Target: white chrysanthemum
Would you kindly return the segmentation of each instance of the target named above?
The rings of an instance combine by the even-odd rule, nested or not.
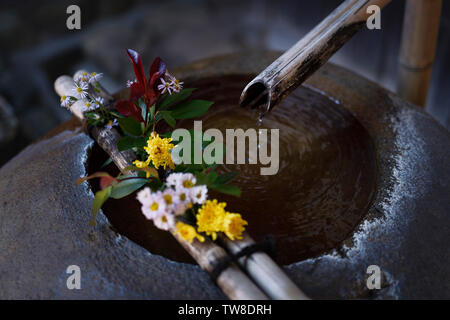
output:
[[[189,190],[190,196],[191,201],[196,204],[202,204],[206,201],[207,197],[207,194],[208,190],[206,185],[199,185],[201,186],[196,186],[192,188]]]
[[[154,225],[158,228],[166,231],[174,227],[175,223],[175,219],[173,214],[166,212],[165,212],[153,219]]]
[[[173,212],[176,216],[183,215],[190,206],[190,203],[187,203],[180,201],[174,206],[173,211]]]
[[[153,194],[149,188],[145,188],[137,194],[138,201],[142,204],[141,208],[142,212],[147,219],[152,220],[157,218],[163,215],[167,214],[167,208],[161,191],[154,192]]]
[[[172,82],[166,81],[162,78],[161,79],[161,84],[156,88],[163,94],[167,91],[171,96],[172,92],[174,89],[171,83]]]
[[[61,106],[64,107],[69,108],[72,103],[71,98],[68,96],[62,96],[61,99]]]
[[[73,90],[75,97],[79,99],[83,99],[87,97],[88,93],[87,91],[88,89],[88,84],[83,82],[78,82],[80,83],[75,83],[75,87]]]
[[[91,84],[99,81],[103,76],[103,74],[102,73],[92,72],[89,77],[89,83],[91,83]]]
[[[175,187],[176,191],[178,192],[184,190],[189,189],[195,186],[196,182],[196,180],[195,176],[191,173],[171,173],[167,178],[166,183],[168,186]]]
[[[178,194],[173,189],[169,188],[168,188],[163,191],[163,197],[166,203],[167,209],[168,207],[171,211],[174,208],[179,201]]]
[[[179,190],[176,190],[178,201],[175,206],[174,205],[173,211],[175,215],[181,215],[185,213],[188,208],[192,207],[192,203],[191,196],[190,192],[184,189],[183,190],[177,189]]]
[[[137,193],[137,200],[142,204],[146,203],[149,201],[150,201],[152,193],[150,188],[146,187]]]
[[[167,177],[166,181],[166,185],[170,187],[175,187],[177,185],[178,181],[183,173],[172,173]]]

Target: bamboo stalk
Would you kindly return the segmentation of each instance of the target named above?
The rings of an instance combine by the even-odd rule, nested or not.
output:
[[[309,298],[295,285],[278,265],[264,252],[259,251],[247,256],[239,258],[238,262],[261,289],[272,299],[291,300],[309,300]],[[247,247],[255,244],[255,242],[246,231],[243,234],[243,239],[232,241],[225,236],[221,236],[220,239],[224,246],[229,250],[231,254],[236,254],[241,250]]]
[[[425,106],[430,81],[435,54],[438,36],[442,0],[407,0],[404,17],[402,39],[399,60],[397,84],[397,91],[399,95],[417,105],[421,106]]]
[[[366,20],[370,15],[367,11],[368,6],[375,5],[381,8],[388,4],[391,0],[346,0],[313,29],[250,82],[243,90],[240,101],[242,107],[248,106],[261,109],[262,112],[268,112],[287,96],[321,66],[348,40],[362,27],[366,25]]]
[[[246,275],[235,263],[231,263],[216,279],[217,284],[230,299],[243,300],[264,300],[269,299]],[[206,238],[203,243],[195,241],[191,244],[181,239],[178,235],[174,235],[174,229],[169,230],[175,238],[197,262],[203,270],[209,273],[212,271],[217,263],[228,256],[225,250],[210,240]],[[134,152],[120,152],[117,148],[116,143],[120,137],[119,133],[114,128],[108,129],[95,127],[91,133],[93,137],[97,142],[109,155],[113,161],[121,171],[125,168],[131,165],[135,157]],[[73,86],[73,79],[67,76],[61,76],[55,82],[55,91],[61,96],[72,94]],[[82,111],[83,102],[77,102],[72,105],[71,110],[81,121],[85,120]]]

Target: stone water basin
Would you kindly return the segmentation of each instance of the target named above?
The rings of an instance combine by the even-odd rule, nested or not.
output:
[[[270,232],[277,239],[277,260],[306,294],[313,298],[445,298],[450,296],[448,269],[449,209],[449,133],[422,111],[369,81],[328,63],[264,120],[263,127],[280,127],[280,170],[276,176],[259,176],[256,165],[224,166],[221,170],[239,170],[242,176],[235,182],[243,188],[243,197],[239,199],[224,197],[230,210],[242,213],[249,221],[249,232],[257,239]],[[139,214],[139,207],[132,197],[124,201],[110,201],[99,216],[95,228],[89,228],[90,211],[95,185],[76,186],[75,180],[96,168],[104,156],[94,145],[91,139],[79,130],[66,124],[41,141],[30,146],[0,169],[0,253],[1,279],[0,298],[91,298],[212,299],[225,297],[167,234],[159,233]],[[212,111],[205,116],[205,127],[254,127],[257,116],[250,111],[236,108],[236,101],[245,83],[275,58],[275,54],[254,54],[250,53],[203,60],[177,70],[177,75],[198,88],[197,95],[217,102]],[[68,290],[65,284],[67,265],[78,264],[82,271],[83,290]],[[367,290],[367,266],[377,264],[383,275],[382,290]]]

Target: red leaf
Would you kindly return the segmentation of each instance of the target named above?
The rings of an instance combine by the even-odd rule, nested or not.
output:
[[[100,178],[100,188],[103,190],[111,185],[115,180],[116,179],[110,176],[104,176]]]
[[[142,87],[139,83],[134,82],[130,87],[130,95],[129,100],[134,101],[136,101],[140,99],[144,94],[145,93]]]
[[[125,116],[131,116],[137,120],[139,122],[144,122],[144,118],[143,120],[142,115],[141,109],[132,102],[127,100],[120,100],[116,102],[115,107],[118,112]]]
[[[153,91],[157,91],[158,80],[163,77],[165,76],[166,70],[166,65],[164,61],[158,57],[154,59],[150,68],[149,75],[150,79],[149,80],[149,87],[153,89]]]
[[[154,73],[159,72],[161,76],[164,76],[166,71],[166,65],[164,61],[159,57],[156,57],[152,63],[152,64],[149,71],[150,73],[149,72],[150,78]]]
[[[145,91],[146,85],[146,80],[145,73],[143,67],[142,61],[140,56],[136,51],[131,49],[126,49],[127,53],[131,60],[133,64],[133,67],[136,78],[143,91]]]
[[[147,101],[150,106],[159,98],[161,94],[159,90],[157,88],[158,83],[159,85],[160,74],[161,73],[157,72],[152,75],[152,76],[149,81],[147,88],[146,99],[147,97],[146,103]]]

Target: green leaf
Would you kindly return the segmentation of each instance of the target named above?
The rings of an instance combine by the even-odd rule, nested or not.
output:
[[[146,142],[145,138],[141,137],[137,137],[137,138],[129,136],[122,136],[117,143],[117,147],[119,151],[122,151],[134,148],[135,147],[140,148],[144,148],[142,147],[146,146]]]
[[[218,174],[216,172],[210,171],[208,174],[203,171],[201,172],[194,173],[197,181],[196,185],[207,185],[208,187],[215,184],[216,179],[218,178]]]
[[[154,119],[155,112],[156,106],[157,105],[153,104],[150,109],[150,121],[153,121]]]
[[[143,132],[141,124],[138,122],[132,117],[126,117],[124,118],[119,118],[118,121],[120,126],[125,133],[135,136],[141,136]]]
[[[173,118],[178,119],[184,119],[195,118],[200,116],[207,112],[210,107],[213,103],[213,102],[202,100],[192,100],[185,102],[181,103],[171,110]]]
[[[147,111],[146,107],[145,98],[143,97],[141,97],[137,102],[138,105],[141,110],[141,115],[144,120],[146,117],[146,111]]]
[[[112,162],[112,158],[110,156],[102,165],[100,168],[102,169],[103,168],[107,166]]]
[[[173,128],[175,127],[176,123],[176,121],[172,116],[170,111],[160,111],[161,114],[164,120]]]
[[[234,171],[231,171],[224,174],[220,175],[216,181],[216,184],[226,184],[232,181],[238,174],[238,173]]]
[[[239,197],[241,196],[241,190],[237,187],[232,185],[220,184],[214,184],[210,186],[207,186],[212,189],[222,193]]]
[[[120,182],[112,186],[110,197],[115,199],[119,199],[124,197],[132,193],[140,188],[148,182],[144,179],[137,178],[135,179],[128,179]]]
[[[103,190],[96,192],[92,206],[92,217],[90,223],[91,226],[94,226],[95,219],[96,215],[105,201],[109,198],[111,191],[111,185]]]
[[[162,110],[169,106],[180,102],[186,99],[191,95],[194,90],[197,90],[194,88],[187,88],[182,90],[178,93],[175,93],[171,95],[169,95],[164,99],[162,101],[160,105],[160,110]]]

